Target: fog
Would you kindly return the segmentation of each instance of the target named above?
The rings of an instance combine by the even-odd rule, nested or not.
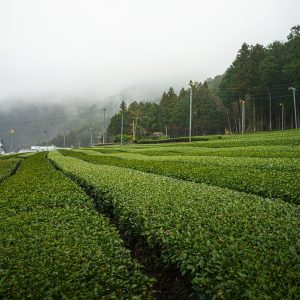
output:
[[[107,97],[120,94],[128,98],[137,96],[143,100],[152,100],[171,85],[178,89],[191,79],[199,81],[224,73],[235,57],[238,50],[243,42],[251,44],[260,43],[265,45],[276,40],[285,40],[291,27],[299,23],[300,0],[277,1],[265,0],[240,1],[236,0],[223,1],[171,0],[113,0],[109,1],[99,0],[0,0],[0,109],[4,109],[16,101],[20,102],[64,102],[68,99],[87,99],[91,101],[107,101]],[[131,95],[132,90],[136,91]]]

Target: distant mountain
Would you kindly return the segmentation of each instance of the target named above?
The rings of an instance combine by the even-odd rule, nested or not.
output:
[[[107,127],[110,119],[119,109],[121,101],[125,100],[128,104],[134,101],[159,101],[161,91],[148,86],[149,87],[142,86],[138,87],[132,86],[122,91],[118,94],[107,97],[100,101],[96,99],[89,100],[79,99],[62,99],[58,102],[56,98],[52,101],[48,98],[42,99],[33,103],[29,101],[17,102],[11,102],[5,106],[2,104],[0,108],[0,138],[2,138],[7,149],[9,149],[10,139],[9,130],[14,129],[14,133],[12,137],[14,150],[30,147],[32,145],[46,145],[47,141],[53,143],[57,146],[63,146],[65,141],[65,146],[90,145],[91,127],[93,132],[93,143],[100,140],[103,132],[104,124],[104,107],[106,110],[105,122]]]
[[[20,148],[29,147],[35,144],[45,144],[47,140],[49,141],[58,135],[62,134],[67,134],[71,131],[76,131],[83,127],[89,128],[93,127],[95,131],[100,131],[100,129],[103,125],[103,108],[106,107],[107,116],[107,120],[109,119],[111,114],[115,113],[116,105],[106,105],[103,103],[85,106],[81,104],[71,103],[67,104],[27,104],[17,105],[9,110],[7,111],[0,111],[0,136],[3,140],[6,146],[10,144],[10,137],[9,130],[14,129],[13,137],[13,147],[15,151]]]

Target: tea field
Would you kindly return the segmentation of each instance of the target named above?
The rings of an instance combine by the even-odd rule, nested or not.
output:
[[[7,299],[27,298],[126,299],[298,299],[300,295],[300,131],[288,131],[235,136],[209,137],[205,140],[189,143],[110,146],[62,150],[46,153],[0,156],[0,298]]]

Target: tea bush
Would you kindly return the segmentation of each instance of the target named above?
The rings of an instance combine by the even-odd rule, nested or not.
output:
[[[41,153],[25,159],[15,176],[11,177],[0,185],[0,299],[7,299],[106,299],[151,299],[153,280],[143,274],[141,265],[130,256],[129,250],[125,249],[122,241],[115,228],[111,226],[108,219],[95,211],[93,202],[76,184],[59,172],[55,170],[45,158],[45,154]]]
[[[247,194],[211,186],[178,180],[124,168],[89,163],[57,153],[51,153],[50,158],[66,173],[92,193],[102,207],[111,208],[119,223],[130,234],[144,236],[150,247],[160,248],[165,266],[173,265],[179,268],[182,274],[191,282],[198,297],[215,297],[229,299],[293,299],[299,295],[300,258],[298,254],[300,250],[300,207],[278,200],[270,200]]]
[[[223,157],[181,157],[177,156],[163,157],[144,157],[143,155],[131,154],[105,155],[93,155],[89,150],[88,155],[79,152],[67,151],[61,151],[66,155],[79,158],[86,161],[99,164],[113,165],[176,178],[191,181],[213,185],[259,195],[264,197],[279,198],[283,200],[297,204],[300,204],[300,166],[299,159],[274,159]]]

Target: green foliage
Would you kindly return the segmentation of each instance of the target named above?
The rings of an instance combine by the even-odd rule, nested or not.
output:
[[[165,139],[167,138],[155,139],[142,139],[136,142],[139,144],[152,144],[169,143],[187,142],[189,141],[189,138],[187,137],[179,137],[177,138],[173,138]],[[208,139],[209,138],[201,137],[192,137],[191,140],[194,141],[207,141]]]
[[[11,159],[1,160],[0,161],[0,182],[1,182],[10,176],[18,167],[21,161],[22,160],[18,159],[10,158]]]
[[[291,86],[296,88],[296,101],[299,102],[300,76],[300,48],[300,24],[292,28],[286,43],[276,41],[266,47],[259,44],[251,45],[243,43],[235,59],[226,71],[225,74],[195,85],[192,89],[192,135],[220,134],[225,131],[241,133],[241,110],[240,99],[246,100],[246,115],[246,131],[257,131],[282,129],[281,108],[284,107],[283,118],[283,127],[287,129],[294,128],[292,92],[287,89]],[[165,132],[166,126],[170,137],[183,137],[188,135],[189,125],[189,110],[190,90],[182,88],[177,96],[171,86],[168,92],[163,92],[159,104],[133,101],[128,108],[123,103],[120,110],[111,120],[108,130],[111,135],[120,134],[121,114],[122,110],[125,118],[125,132],[131,134],[133,130],[133,120],[136,124],[136,135],[138,139],[148,138],[154,132]]]
[[[235,59],[224,75],[220,84],[219,94],[225,107],[227,108],[228,118],[232,125],[233,131],[240,132],[241,112],[239,99],[246,99],[246,126],[248,131],[281,129],[281,116],[278,112],[281,108],[279,103],[284,103],[284,128],[294,128],[292,95],[288,88],[289,86],[293,86],[299,90],[300,86],[300,54],[299,50],[300,44],[299,25],[292,27],[286,43],[276,41],[266,47],[259,45],[247,45],[245,42],[241,47]]]
[[[138,234],[145,237],[150,247],[160,248],[165,266],[175,265],[192,284],[198,296],[221,297],[227,299],[248,299],[267,298],[271,299],[294,298],[300,293],[298,282],[299,274],[299,228],[299,207],[279,200],[273,201],[255,196],[211,186],[178,180],[128,169],[102,165],[92,164],[56,153],[51,153],[50,158],[70,176],[90,190],[99,201],[99,205],[112,208],[119,223],[130,234]]]
[[[95,155],[85,155],[69,151],[64,153],[68,155],[82,159],[86,161],[94,163],[118,166],[176,178],[186,180],[213,185],[268,197],[279,198],[293,203],[300,204],[300,188],[298,182],[300,182],[300,175],[299,159],[275,159],[249,158],[227,157],[227,158],[200,156],[201,157],[178,156],[173,152],[167,152],[162,156],[138,156],[138,154],[127,155],[123,154],[99,156]],[[200,147],[200,151],[193,150],[199,153],[202,149]],[[147,155],[147,150],[142,152]]]
[[[124,143],[129,142],[133,141],[132,140],[132,136],[127,134],[123,134],[122,139]],[[119,134],[120,135],[115,135],[113,141],[116,143],[120,143],[121,141],[121,135]]]
[[[186,136],[188,131],[189,113],[189,91],[184,89],[177,95],[171,86],[168,92],[164,92],[158,105],[155,103],[134,102],[130,104],[128,108],[122,103],[119,112],[112,117],[107,131],[114,136],[120,134],[121,126],[121,117],[123,112],[124,120],[124,132],[128,134],[133,134],[133,122],[135,122],[136,137],[139,139],[149,138],[156,132],[165,132],[167,126],[168,136],[175,137]],[[212,133],[219,133],[223,131],[224,126],[223,115],[218,112],[217,105],[217,96],[213,87],[211,91],[205,81],[203,84],[199,83],[193,89],[193,134],[196,135]],[[212,79],[210,83],[214,87]]]
[[[11,177],[0,185],[0,278],[0,298],[20,299],[24,298],[43,299],[57,299],[62,298],[71,299],[111,299],[152,298],[150,291],[153,281],[141,273],[141,266],[131,258],[129,251],[123,247],[123,243],[114,227],[110,225],[109,220],[96,212],[93,203],[77,185],[53,168],[45,158],[45,154],[41,153],[27,158],[22,164],[16,175]]]
[[[300,136],[297,130],[277,133],[224,137],[220,139],[177,145],[154,146],[142,148],[138,147],[106,148],[97,150],[101,153],[106,153],[106,155],[98,155],[93,151],[82,151],[88,156],[78,152],[63,152],[64,154],[79,158],[89,162],[101,164],[113,165],[176,178],[186,180],[213,185],[259,195],[266,197],[277,198],[300,205],[300,171]]]

